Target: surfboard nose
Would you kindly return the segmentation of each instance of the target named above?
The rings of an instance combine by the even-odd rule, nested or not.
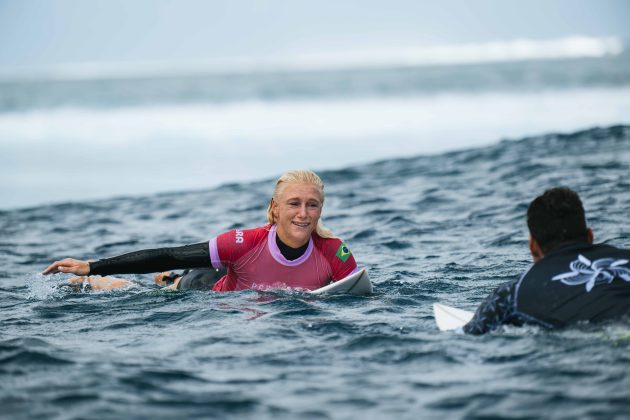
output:
[[[436,323],[440,331],[447,331],[456,329],[462,327],[470,321],[474,315],[474,313],[438,303],[433,303],[433,310]]]

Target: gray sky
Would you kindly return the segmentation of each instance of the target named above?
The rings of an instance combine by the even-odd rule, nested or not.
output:
[[[350,0],[225,0],[102,0],[0,0],[0,66],[5,67],[87,62],[135,62],[182,60],[201,60],[237,57],[275,57],[307,53],[340,52],[356,49],[373,49],[481,42],[519,38],[546,39],[571,35],[608,36],[630,39],[630,2],[623,0],[558,0],[498,1],[449,0],[438,2],[423,2],[411,0]]]

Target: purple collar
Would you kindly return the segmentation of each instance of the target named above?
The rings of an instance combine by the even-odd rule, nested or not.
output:
[[[276,243],[276,230],[277,226],[274,223],[269,231],[268,236],[268,242],[267,244],[270,252],[273,258],[279,263],[286,266],[296,266],[301,264],[309,258],[312,252],[314,246],[312,236],[309,240],[309,243],[307,248],[303,255],[298,258],[294,260],[287,260],[282,254]]]

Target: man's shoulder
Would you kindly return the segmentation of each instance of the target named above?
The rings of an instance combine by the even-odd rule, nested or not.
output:
[[[593,249],[595,249],[605,251],[617,252],[622,253],[626,253],[630,254],[630,249],[620,247],[605,243],[601,243],[599,244],[594,244],[592,245]]]
[[[547,261],[561,260],[581,258],[581,257],[591,259],[610,258],[621,257],[625,256],[630,257],[630,250],[618,247],[605,243],[601,243],[597,244],[578,244],[560,249],[549,254],[549,258],[544,258],[539,262],[543,263]]]

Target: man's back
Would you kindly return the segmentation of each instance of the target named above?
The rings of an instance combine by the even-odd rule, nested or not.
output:
[[[602,321],[630,313],[630,251],[602,244],[592,245],[594,236],[592,230],[587,226],[583,205],[577,193],[566,187],[555,187],[547,190],[531,202],[527,211],[527,223],[529,231],[529,247],[534,264],[519,280],[503,284],[485,299],[470,322],[463,327],[464,332],[472,334],[482,334],[505,324],[533,323],[550,328],[561,327],[583,321]]]
[[[548,327],[561,327],[583,321],[597,322],[621,316],[630,312],[630,250],[625,250],[606,245],[573,244],[552,251],[539,261],[516,283],[514,294],[515,313],[526,321],[535,322]]]
[[[509,282],[500,286],[484,300],[469,323],[463,327],[464,332],[472,334],[482,334],[493,330],[504,324],[520,325],[524,323],[536,324],[548,328],[558,328],[584,321],[597,322],[630,314],[630,250],[619,249],[605,244],[591,245],[584,242],[558,248],[547,254],[537,262],[516,281]]]

